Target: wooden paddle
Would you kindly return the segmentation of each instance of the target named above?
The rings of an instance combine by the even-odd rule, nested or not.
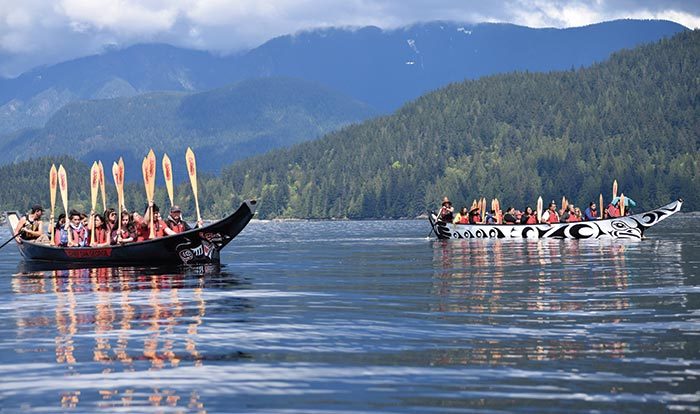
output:
[[[90,175],[91,193],[91,228],[90,245],[93,245],[95,241],[95,212],[97,201],[99,185],[100,178],[99,167],[97,162],[93,162],[91,169]]]
[[[163,173],[164,175],[167,192],[171,203],[171,208],[174,204],[173,178],[172,171],[172,167],[171,162],[167,154],[164,155],[162,162]]]
[[[119,185],[119,190],[121,198],[119,217],[121,223],[121,211],[126,210],[126,206],[124,190],[125,174],[125,169],[124,162],[122,157],[120,157],[117,164],[118,165],[120,182]]]
[[[624,217],[625,213],[625,200],[624,193],[621,193],[620,200],[619,199],[620,209],[620,216],[623,217]]]
[[[67,232],[68,236],[68,243],[70,244],[72,241],[72,236],[69,225],[70,221],[69,217],[68,204],[68,188],[66,171],[62,165],[59,165],[58,174],[58,182],[62,201],[66,217],[65,228]]]
[[[540,223],[541,223],[543,211],[543,202],[541,196],[539,196],[537,202],[537,222]]]
[[[103,165],[101,161],[102,160],[98,161],[99,179],[99,185],[101,189],[102,201],[103,207],[103,211],[107,211],[106,192],[105,177]]]
[[[147,157],[144,158],[142,164],[142,171],[144,180],[144,184],[148,202],[149,204],[149,222],[150,226],[149,238],[151,239],[155,238],[154,223],[154,212],[152,206],[154,199],[154,192],[155,188],[154,184],[155,178],[155,155],[151,149]]]
[[[117,162],[114,162],[112,168],[112,172],[115,184],[117,195],[117,206],[118,214],[117,212],[118,219],[117,217],[118,223],[117,222],[118,229],[118,234],[121,235],[121,211],[120,207],[122,203],[122,193],[120,190],[120,183],[121,179],[119,166]]]
[[[604,214],[603,197],[601,192],[600,195],[599,200],[600,214],[600,218],[601,220],[604,218]]]
[[[613,193],[613,200],[616,196],[617,198],[618,186],[617,180],[614,180],[612,189]]]
[[[51,221],[50,225],[51,231],[51,244],[54,245],[54,235],[55,231],[54,226],[54,215],[55,207],[56,195],[58,176],[57,170],[54,164],[52,164],[49,175],[50,189],[51,214],[50,217]]]
[[[186,161],[187,165],[188,173],[191,183],[195,201],[195,205],[197,217],[197,222],[201,224],[201,219],[200,210],[198,202],[198,192],[197,183],[196,166],[196,162],[194,153],[191,148],[188,147],[186,154]]]

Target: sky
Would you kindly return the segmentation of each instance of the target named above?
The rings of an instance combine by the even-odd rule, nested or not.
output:
[[[136,43],[159,42],[221,54],[236,53],[255,47],[274,37],[309,29],[329,27],[360,27],[370,25],[391,29],[422,21],[445,20],[468,23],[491,22],[506,22],[532,27],[573,27],[622,18],[671,20],[692,29],[700,29],[700,0],[480,0],[154,0],[0,0],[0,77],[14,77],[38,65],[48,65],[118,47],[125,47]]]

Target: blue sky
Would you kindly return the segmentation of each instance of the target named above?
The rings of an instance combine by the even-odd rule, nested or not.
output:
[[[302,30],[333,26],[347,27],[373,25],[388,29],[421,21],[450,20],[468,23],[489,22],[507,22],[533,27],[565,27],[580,26],[607,20],[626,18],[671,20],[693,29],[700,28],[700,1],[604,0],[583,1],[545,0],[493,0],[489,1],[455,0],[276,0],[0,0],[0,76],[11,77],[38,65],[51,64],[81,56],[98,53],[108,47],[120,47],[143,42],[161,42],[223,54],[232,53],[254,47],[273,37]]]

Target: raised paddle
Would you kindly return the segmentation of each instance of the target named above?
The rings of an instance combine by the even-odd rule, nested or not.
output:
[[[174,204],[173,179],[171,162],[167,154],[164,154],[162,161],[162,165],[165,182],[168,195],[171,203],[171,208]]]
[[[602,193],[600,193],[599,202],[600,213],[600,217],[601,221],[604,217],[604,214],[603,199]]]
[[[124,190],[125,174],[125,169],[124,162],[122,157],[120,157],[117,164],[118,165],[120,181],[119,186],[119,190],[121,198],[120,210],[119,217],[120,222],[121,220],[121,211],[126,210],[126,206]]]
[[[614,180],[612,190],[613,193],[612,198],[614,199],[616,196],[617,198],[618,186],[617,180]]]
[[[188,147],[186,154],[186,161],[187,165],[188,173],[191,183],[195,201],[195,205],[197,217],[197,223],[201,223],[201,219],[200,210],[198,202],[197,176],[196,173],[196,162],[194,153],[191,148]]]
[[[91,193],[91,228],[90,245],[93,245],[95,241],[95,212],[97,201],[99,185],[99,167],[97,162],[93,162],[90,175]]]
[[[65,228],[67,232],[69,246],[72,241],[72,236],[69,225],[70,221],[69,213],[68,208],[68,188],[66,171],[62,165],[59,165],[58,174],[58,182],[62,201],[66,217]]]
[[[123,172],[118,163],[114,162],[112,167],[112,171],[114,180],[117,193],[117,202],[118,210],[117,214],[118,224],[118,234],[121,235],[121,215],[122,211],[121,207],[123,204]]]
[[[103,207],[103,211],[107,211],[106,192],[105,177],[103,165],[101,161],[101,159],[98,163],[99,177],[99,185],[101,189],[102,201]]]
[[[51,244],[54,245],[54,235],[55,231],[54,227],[54,216],[55,206],[58,175],[56,167],[53,163],[50,170],[49,178],[50,188],[50,197],[51,209],[50,218],[51,222],[49,227],[51,230]]]
[[[540,223],[541,223],[543,211],[543,202],[541,196],[539,196],[537,202],[537,222]]]
[[[154,189],[152,181],[154,181],[155,169],[155,159],[152,166],[148,156],[143,158],[142,165],[142,170],[144,181],[144,185],[149,206],[149,225],[150,229],[149,236],[151,239],[155,238],[154,223],[154,212],[152,206],[153,202],[153,198],[152,189]],[[153,176],[150,174],[153,173]]]
[[[625,198],[624,193],[621,193],[620,200],[619,199],[620,209],[620,216],[623,217],[624,217],[625,213]]]

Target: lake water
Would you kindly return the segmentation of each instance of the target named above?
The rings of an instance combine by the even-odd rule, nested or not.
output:
[[[160,412],[345,413],[378,412],[461,413],[698,412],[700,401],[700,216],[678,215],[652,229],[645,241],[438,241],[428,239],[429,225],[423,221],[254,222],[223,251],[222,265],[189,269],[127,268],[48,271],[20,265],[17,249],[11,244],[0,251],[0,412]],[[6,240],[10,233],[2,229],[0,240]]]

